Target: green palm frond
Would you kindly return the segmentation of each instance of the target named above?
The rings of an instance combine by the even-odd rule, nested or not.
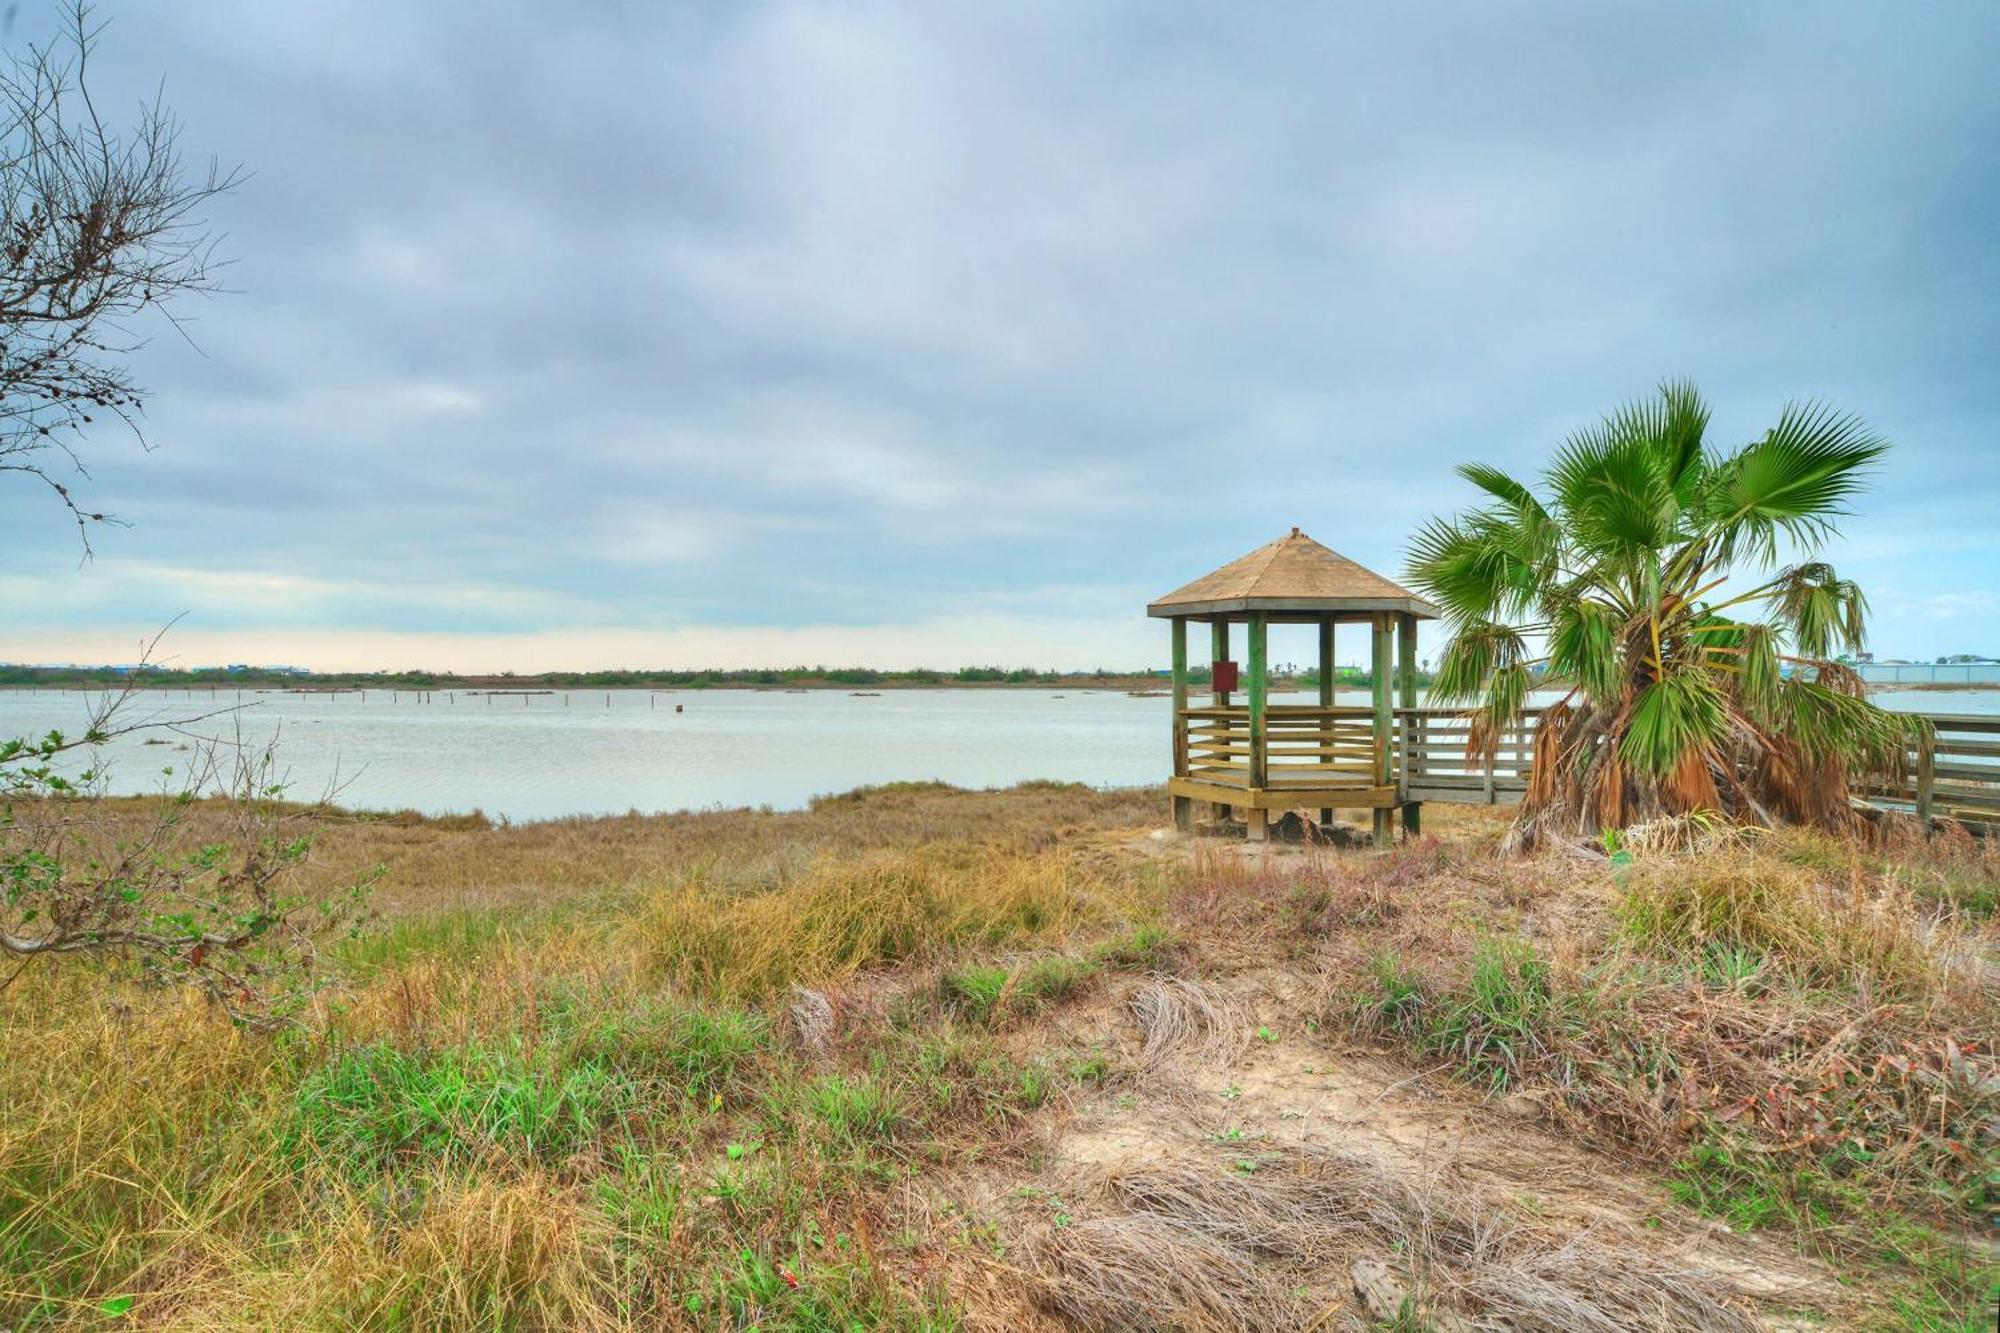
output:
[[[1688,380],[1664,382],[1659,388],[1663,407],[1660,436],[1664,472],[1680,506],[1686,509],[1698,492],[1705,469],[1704,440],[1710,412],[1695,386]]]
[[[1503,623],[1482,620],[1462,625],[1441,655],[1431,688],[1432,695],[1438,702],[1448,705],[1469,703],[1485,695],[1491,680],[1496,674],[1521,666],[1527,659],[1527,642],[1520,629]]]
[[[1572,540],[1585,550],[1630,560],[1670,544],[1679,530],[1681,512],[1657,441],[1627,435],[1634,423],[1612,419],[1593,431],[1580,433],[1562,447],[1550,474],[1565,528]]]
[[[1709,494],[1710,516],[1732,547],[1743,546],[1765,561],[1774,557],[1779,532],[1806,549],[1818,547],[1834,530],[1834,520],[1847,512],[1846,503],[1864,484],[1867,470],[1888,448],[1858,417],[1837,413],[1822,403],[1810,402],[1786,406],[1778,424],[1761,440],[1738,451],[1718,469],[1718,483]]]
[[[1764,624],[1743,625],[1738,693],[1753,716],[1761,721],[1769,719],[1775,711],[1782,677],[1775,636],[1769,626]]]
[[[1708,672],[1686,671],[1665,675],[1642,688],[1635,697],[1625,733],[1618,743],[1619,757],[1637,771],[1657,778],[1674,771],[1689,753],[1712,751],[1723,742],[1728,713],[1726,703],[1714,678]]]
[[[1560,604],[1551,616],[1548,648],[1550,674],[1579,685],[1594,702],[1607,703],[1616,695],[1622,682],[1617,637],[1624,620],[1614,608],[1593,599],[1575,597]]]
[[[1469,463],[1461,465],[1455,469],[1458,475],[1496,497],[1511,508],[1545,517],[1541,503],[1526,486],[1498,469],[1485,464]]]
[[[1789,630],[1794,644],[1802,654],[1817,658],[1831,657],[1837,651],[1859,652],[1865,640],[1866,597],[1857,583],[1839,578],[1830,565],[1811,561],[1780,574],[1774,596],[1775,612]]]
[[[1861,697],[1800,673],[1785,678],[1778,687],[1776,713],[1782,733],[1810,759],[1841,759],[1857,770],[1862,767],[1894,768],[1913,733],[1911,723],[1920,721],[1877,707]]]

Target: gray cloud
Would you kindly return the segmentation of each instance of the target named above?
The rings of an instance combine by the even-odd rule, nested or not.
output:
[[[1566,432],[1666,374],[1694,374],[1712,395],[1722,440],[1761,430],[1788,396],[1823,395],[1866,415],[1900,447],[1838,557],[1874,591],[1884,651],[2000,650],[1997,475],[2000,101],[1990,92],[2000,33],[1992,7],[1761,6],[1226,10],[1176,6],[706,5],[309,6],[242,2],[109,9],[99,86],[137,99],[162,75],[194,149],[245,162],[254,177],[217,209],[237,291],[192,311],[200,353],[164,333],[141,356],[156,452],[100,441],[96,492],[131,520],[85,569],[40,497],[0,490],[11,622],[35,642],[155,623],[178,611],[254,646],[262,629],[485,635],[541,630],[916,626],[990,613],[1010,626],[991,658],[1049,661],[1123,642],[1139,660],[1160,654],[1138,603],[1294,524],[1391,573],[1416,522],[1470,498],[1447,469],[1472,456],[1531,472]]]

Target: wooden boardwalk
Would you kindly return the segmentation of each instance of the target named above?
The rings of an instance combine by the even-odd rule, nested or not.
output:
[[[1862,786],[1863,799],[1876,808],[1912,814],[1930,825],[1933,820],[1949,819],[1980,832],[2000,831],[2000,716],[1922,712],[1934,729],[1929,743],[1910,746],[1902,775],[1875,775]],[[1490,762],[1473,761],[1468,754],[1470,722],[1456,709],[1396,709],[1395,767],[1400,801],[1498,805],[1517,803],[1525,792],[1532,764],[1533,732],[1540,710],[1526,710],[1522,722],[1503,737]]]

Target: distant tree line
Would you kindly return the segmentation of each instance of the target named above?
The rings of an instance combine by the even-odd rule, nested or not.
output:
[[[954,670],[808,666],[769,668],[678,670],[612,670],[526,674],[471,675],[415,669],[369,673],[314,673],[292,668],[229,666],[190,668],[0,665],[0,687],[275,688],[352,688],[441,689],[487,687],[573,689],[600,688],[699,688],[870,686],[1012,686],[1083,685],[1162,688],[1166,684],[1163,672],[1109,669],[1063,672],[1024,667],[966,666]],[[1337,668],[1336,683],[1341,688],[1369,688],[1373,675],[1357,667]],[[1272,680],[1307,688],[1318,686],[1316,668],[1292,674],[1275,673]],[[1189,670],[1190,685],[1207,686],[1211,669],[1198,665]],[[1418,672],[1419,685],[1428,684],[1428,673]]]
[[[1039,685],[1078,682],[1126,683],[1159,679],[1149,672],[1102,669],[1078,672],[971,665],[954,670],[808,666],[772,668],[677,670],[622,670],[474,675],[416,669],[367,673],[322,673],[249,666],[184,668],[0,665],[0,686],[136,686],[140,688],[233,687],[271,687],[460,688],[476,686],[559,688],[671,688],[916,685]]]

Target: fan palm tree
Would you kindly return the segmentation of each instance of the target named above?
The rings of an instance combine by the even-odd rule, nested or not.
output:
[[[1538,833],[1623,827],[1658,815],[1710,810],[1758,822],[1849,823],[1848,785],[1863,769],[1899,765],[1916,722],[1870,704],[1858,675],[1831,658],[1862,646],[1866,603],[1860,588],[1817,557],[1870,467],[1888,447],[1859,420],[1817,404],[1789,405],[1763,438],[1727,453],[1704,442],[1710,412],[1692,385],[1672,382],[1567,440],[1544,475],[1544,496],[1493,467],[1472,463],[1457,469],[1493,502],[1449,520],[1435,518],[1412,540],[1410,579],[1441,607],[1452,635],[1432,687],[1440,703],[1474,705],[1474,747],[1488,756],[1503,730],[1519,721],[1530,686],[1565,690],[1536,727],[1533,772],[1517,831],[1530,843]]]

